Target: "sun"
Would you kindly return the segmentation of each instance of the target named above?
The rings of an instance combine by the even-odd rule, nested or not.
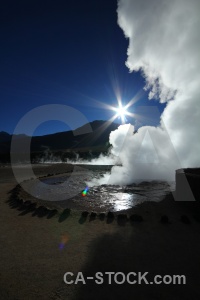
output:
[[[127,111],[126,107],[118,106],[120,107],[116,108],[116,113],[117,111],[118,116],[123,117],[126,115]]]
[[[122,102],[121,96],[118,94],[116,94],[116,99],[118,103],[118,105],[114,106],[95,100],[101,107],[107,109],[105,110],[110,110],[114,112],[113,116],[108,120],[107,125],[108,127],[109,125],[109,124],[113,122],[118,118],[120,118],[122,124],[126,124],[128,118],[138,119],[142,117],[141,115],[137,114],[133,111],[134,109],[130,112],[129,109],[131,107],[139,100],[143,97],[144,91],[142,90],[140,90],[129,102],[125,104],[126,101],[124,99]]]
[[[124,123],[126,118],[125,117],[128,113],[127,108],[122,106],[123,105],[120,105],[116,108],[113,109],[116,111],[116,115],[114,116],[119,117],[120,117],[123,123]]]

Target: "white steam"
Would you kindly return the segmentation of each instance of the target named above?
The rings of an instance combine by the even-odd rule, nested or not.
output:
[[[200,37],[199,33],[200,23],[200,0],[119,0],[118,5],[118,22],[125,35],[129,39],[128,56],[126,64],[130,71],[136,71],[141,70],[146,81],[145,89],[149,91],[149,100],[157,98],[161,103],[168,102],[162,115],[159,127],[146,126],[139,129],[137,134],[133,134],[134,128],[130,125],[121,126],[110,134],[110,142],[113,146],[112,153],[120,158],[122,165],[113,167],[110,174],[103,177],[99,183],[120,184],[129,184],[138,179],[147,179],[174,180],[175,169],[182,167],[200,167],[200,137],[199,133],[200,125],[200,108],[199,104],[200,98]],[[94,182],[90,185],[98,183]]]
[[[115,165],[119,163],[119,158],[115,156],[110,153],[109,155],[105,155],[101,153],[98,158],[94,158],[89,161],[84,159],[80,159],[79,157],[74,160],[67,159],[67,163],[78,164],[96,165]]]

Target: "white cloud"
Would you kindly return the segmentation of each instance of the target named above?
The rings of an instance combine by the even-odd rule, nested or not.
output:
[[[199,132],[200,128],[200,36],[199,32],[200,24],[200,0],[120,0],[118,3],[118,22],[129,42],[126,64],[130,71],[136,71],[141,70],[146,81],[145,89],[149,89],[149,99],[156,98],[161,102],[168,102],[166,107],[161,117],[161,126],[156,128],[151,126],[140,128],[137,134],[132,135],[133,128],[124,135],[127,130],[127,125],[121,127],[110,134],[110,141],[113,146],[113,154],[118,153],[123,165],[122,167],[116,166],[112,169],[111,176],[104,179],[109,183],[118,184],[128,184],[133,182],[135,178],[160,179],[174,179],[174,172],[177,167],[196,167],[200,166],[200,136]],[[152,142],[160,162],[152,168],[152,164],[144,163],[143,165],[139,164],[136,158],[141,145],[143,144],[143,150],[139,153],[145,162],[152,152]],[[148,130],[150,138],[143,142],[144,136]],[[123,147],[120,145],[123,139]]]

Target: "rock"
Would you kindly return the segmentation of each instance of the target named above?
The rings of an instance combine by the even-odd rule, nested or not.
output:
[[[107,215],[107,218],[110,219],[114,219],[115,215],[114,217],[114,213],[109,211]]]
[[[48,214],[48,209],[47,208],[43,206],[40,206],[36,209],[37,213],[38,218],[39,217],[43,217]]]
[[[99,215],[99,219],[102,220],[106,219],[105,218],[105,213],[100,213]]]
[[[95,220],[97,214],[95,213],[97,212],[91,212],[89,221]]]
[[[81,215],[83,218],[87,218],[88,215],[90,213],[86,211],[83,211]]]
[[[97,213],[95,212],[91,212],[90,217],[95,218],[96,218]]]
[[[49,219],[56,215],[58,212],[56,209],[52,209],[54,210],[49,210],[47,217],[47,219]]]

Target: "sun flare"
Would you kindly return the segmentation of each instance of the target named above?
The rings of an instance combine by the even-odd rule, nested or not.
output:
[[[118,116],[123,117],[126,115],[127,111],[125,107],[119,106],[116,110],[116,111],[118,115]]]
[[[127,107],[122,107],[124,106],[120,105],[118,107],[114,109],[116,111],[116,115],[114,116],[119,117],[120,117],[123,123],[124,123],[126,118],[124,117],[128,114]]]

